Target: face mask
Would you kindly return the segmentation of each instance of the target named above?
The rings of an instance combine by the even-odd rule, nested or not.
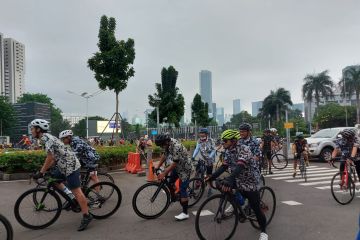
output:
[[[206,141],[207,139],[207,137],[201,137],[200,140],[202,141]]]

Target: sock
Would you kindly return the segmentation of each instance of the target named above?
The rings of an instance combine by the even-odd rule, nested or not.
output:
[[[69,189],[65,186],[65,188],[63,190],[64,193],[68,195],[71,199],[74,199],[75,197]]]
[[[181,204],[183,208],[183,213],[188,214],[188,201],[184,202],[181,202]]]

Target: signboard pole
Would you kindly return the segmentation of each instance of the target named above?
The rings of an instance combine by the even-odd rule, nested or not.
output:
[[[290,146],[290,129],[288,128],[286,128],[286,151],[285,155],[288,159],[288,155]],[[288,111],[286,107],[285,112],[286,123],[288,123]]]

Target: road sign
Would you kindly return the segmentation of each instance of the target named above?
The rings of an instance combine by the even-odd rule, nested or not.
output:
[[[292,122],[286,122],[285,124],[284,122],[284,127],[285,129],[289,129],[294,128],[294,123]]]

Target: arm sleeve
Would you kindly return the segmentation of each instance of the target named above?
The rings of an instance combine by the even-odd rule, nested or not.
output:
[[[234,183],[235,181],[236,176],[238,176],[244,169],[245,168],[243,164],[238,164],[237,166],[236,164],[235,170],[234,168],[230,176],[226,178],[229,182]]]
[[[222,164],[224,165],[222,165],[212,174],[211,179],[215,179],[219,177],[221,174],[225,172],[228,167],[229,166]]]
[[[196,147],[192,156],[194,158],[197,156],[200,150],[200,145],[201,144],[197,143]]]
[[[215,147],[215,143],[212,139],[211,144],[211,151],[209,155],[209,158],[214,159],[215,157],[216,151]]]

